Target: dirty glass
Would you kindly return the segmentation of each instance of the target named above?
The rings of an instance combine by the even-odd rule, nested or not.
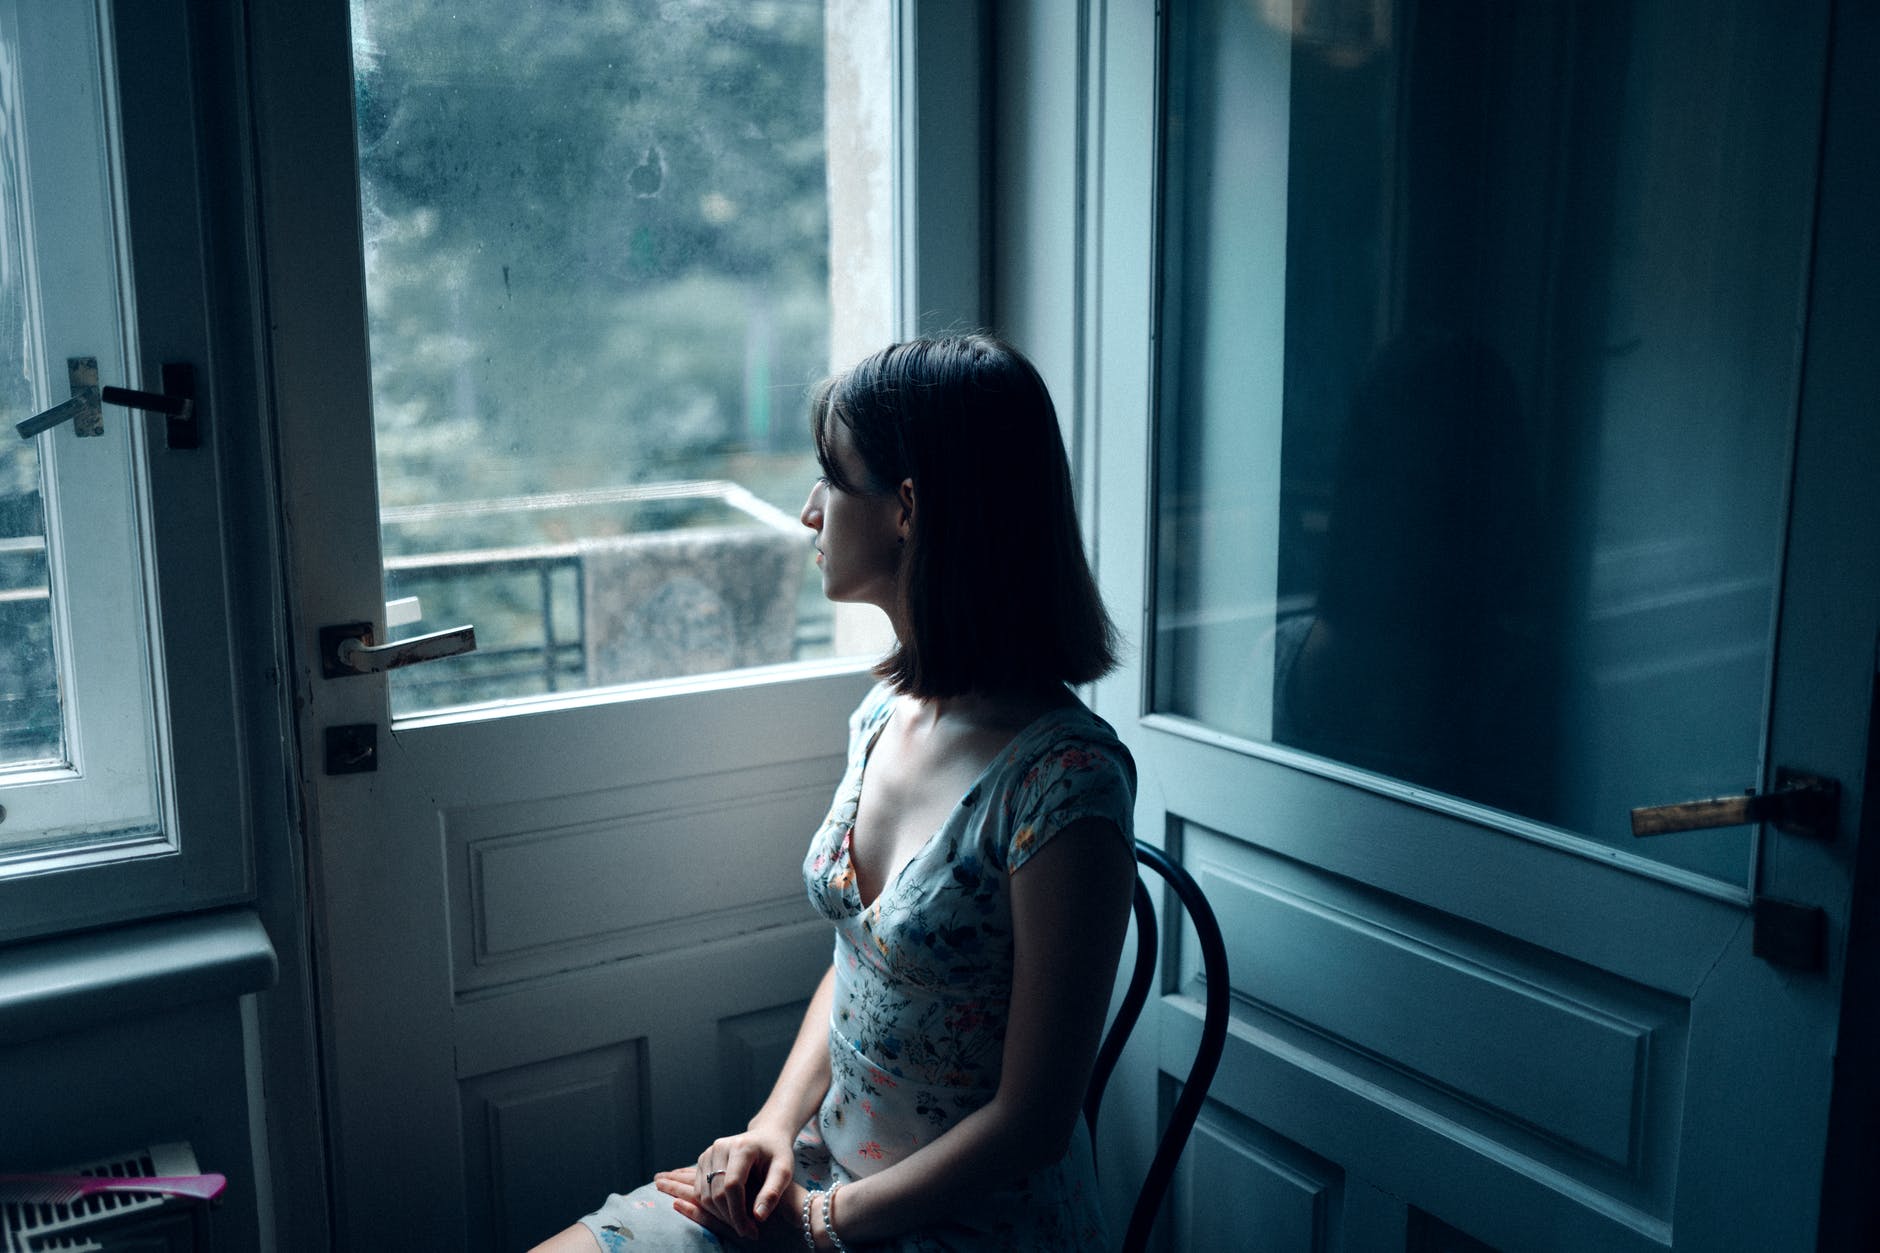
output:
[[[478,653],[393,673],[395,713],[827,656],[879,642],[828,611],[797,514],[816,471],[804,421],[808,388],[831,369],[885,342],[888,325],[888,6],[845,0],[527,5],[498,0],[353,0],[356,106],[386,596],[406,606],[394,636],[474,623]]]
[[[1173,8],[1166,124],[1154,702],[1160,710],[1727,880],[1746,879],[1748,828],[1632,838],[1630,809],[1740,791],[1758,784],[1798,370],[1797,326],[1815,181],[1827,7],[1652,0],[1626,5],[1370,2],[1317,6],[1193,0]]]
[[[0,770],[61,759],[63,730],[54,649],[38,444],[15,437],[10,424],[35,412],[37,363],[31,344],[24,247],[25,197],[19,158],[22,139],[16,92],[4,88],[17,80],[11,61],[19,46],[12,39],[0,43],[0,104],[0,410],[10,421],[0,428]]]

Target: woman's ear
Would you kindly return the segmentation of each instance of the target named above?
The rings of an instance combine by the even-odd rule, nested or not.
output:
[[[914,486],[912,478],[903,480],[898,489],[898,496],[901,507],[898,529],[899,536],[903,541],[908,535],[915,506]]]

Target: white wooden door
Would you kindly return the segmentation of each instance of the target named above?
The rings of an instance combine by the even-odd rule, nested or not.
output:
[[[922,91],[971,91],[973,8],[839,3],[597,6],[578,14],[515,5],[257,4],[252,17],[262,257],[292,583],[300,741],[339,1247],[523,1248],[743,1122],[767,1092],[830,951],[830,935],[804,906],[798,865],[842,768],[846,719],[871,682],[838,617],[824,659],[792,663],[789,630],[811,550],[794,514],[813,477],[770,454],[801,437],[804,378],[778,378],[775,363],[825,338],[840,361],[888,340],[894,299],[941,317],[972,316],[974,147],[924,145],[894,68],[941,57],[951,72]],[[462,686],[444,698],[378,675],[327,677],[319,655],[320,627],[362,621],[387,638],[389,597],[416,596],[428,630],[454,594],[436,576],[508,564],[525,583],[482,622],[472,665],[510,649],[533,668],[534,693],[493,702]],[[824,134],[781,134],[778,114],[822,109],[827,78],[828,133],[835,327],[802,312],[818,293],[761,291],[668,259],[678,232],[762,234],[807,212],[766,162],[800,171]],[[594,451],[563,463],[553,484],[505,488],[503,477],[535,446],[593,448],[633,386],[666,386],[669,407],[639,435],[656,452],[719,411],[669,376],[713,353],[743,387],[742,432],[707,483]],[[676,503],[715,524],[642,543],[547,527],[492,554],[491,519],[558,510],[663,509]],[[759,89],[810,92],[716,130],[681,119],[616,127],[669,97],[732,100]],[[523,369],[537,369],[531,419],[494,451],[460,442]],[[579,300],[590,325],[556,324],[593,354],[553,356],[501,322]],[[965,195],[928,211],[892,203],[894,188],[963,164]],[[417,272],[400,248],[414,236],[463,231],[457,266]],[[562,233],[562,269],[546,274],[515,259],[515,239],[538,227]],[[635,670],[639,646],[746,667],[733,674]],[[590,163],[612,190],[596,202],[572,195],[595,126],[621,149]],[[745,621],[736,581],[746,568],[773,572],[768,600]],[[696,65],[635,49],[689,23]],[[411,181],[449,182],[465,200],[410,207]],[[461,112],[477,118],[456,136],[420,144],[413,135]],[[463,360],[444,389],[422,383],[437,352]],[[664,326],[633,320],[657,273]],[[393,444],[433,458],[417,492]],[[581,72],[515,87],[522,64]],[[709,338],[727,316],[744,328],[728,349]],[[614,285],[598,298],[570,290],[595,274]],[[403,339],[398,322],[429,320],[429,338]],[[755,186],[721,182],[734,167],[756,170]],[[899,266],[898,249],[918,250],[925,270]],[[521,646],[505,616],[534,622]],[[640,591],[620,598],[597,569]],[[936,107],[928,126],[967,114]],[[393,527],[424,533],[406,550]]]
[[[1134,661],[1098,697],[1143,767],[1138,832],[1178,853],[1220,911],[1233,964],[1234,1027],[1165,1229],[1180,1250],[1813,1249],[1880,604],[1874,364],[1860,337],[1873,324],[1874,256],[1860,242],[1874,194],[1875,19],[1860,5],[1285,5],[1117,0],[1099,7],[1093,32],[1096,290],[1089,312],[1100,443],[1100,580],[1120,620],[1140,627]],[[1764,825],[1634,839],[1629,809],[1773,786],[1785,766],[1839,779],[1838,834],[1817,840]],[[1184,1073],[1198,1036],[1198,963],[1183,948],[1131,1075],[1138,1119]],[[1820,932],[1819,956],[1780,950],[1785,901]],[[1130,1135],[1106,1145],[1105,1179],[1135,1179],[1143,1149]]]

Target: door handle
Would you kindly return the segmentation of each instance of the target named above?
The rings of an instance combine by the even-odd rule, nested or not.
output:
[[[373,643],[373,626],[366,622],[354,622],[321,627],[319,639],[323,676],[329,678],[384,672],[396,668],[468,653],[476,650],[475,627],[466,625],[379,645]]]
[[[1631,824],[1634,837],[1765,822],[1784,832],[1832,842],[1838,834],[1839,783],[1835,780],[1779,766],[1775,774],[1775,786],[1771,791],[1631,809]]]
[[[1632,809],[1632,832],[1637,836],[1767,822],[1784,832],[1824,841],[1834,841],[1838,832],[1840,783],[1833,779],[1778,766],[1772,791]],[[1752,897],[1752,953],[1771,964],[1802,972],[1817,972],[1826,966],[1827,914],[1820,906],[1770,897],[1757,890]]]
[[[165,363],[162,368],[164,392],[156,393],[112,386],[99,387],[97,360],[93,357],[68,358],[68,377],[72,394],[66,401],[16,424],[20,438],[29,440],[70,420],[77,436],[83,438],[103,435],[102,405],[107,404],[159,413],[167,416],[166,445],[173,449],[189,449],[199,447],[193,368],[185,363]]]

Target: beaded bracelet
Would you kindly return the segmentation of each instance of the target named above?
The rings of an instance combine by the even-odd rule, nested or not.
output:
[[[802,1227],[805,1244],[808,1249],[815,1250],[815,1245],[811,1223],[811,1208],[814,1200],[820,1193],[806,1190],[804,1198],[802,1213]]]
[[[837,1253],[850,1253],[837,1233],[832,1218],[832,1204],[835,1193],[842,1186],[841,1180],[833,1181],[829,1190],[823,1194],[821,1210],[825,1231]]]

